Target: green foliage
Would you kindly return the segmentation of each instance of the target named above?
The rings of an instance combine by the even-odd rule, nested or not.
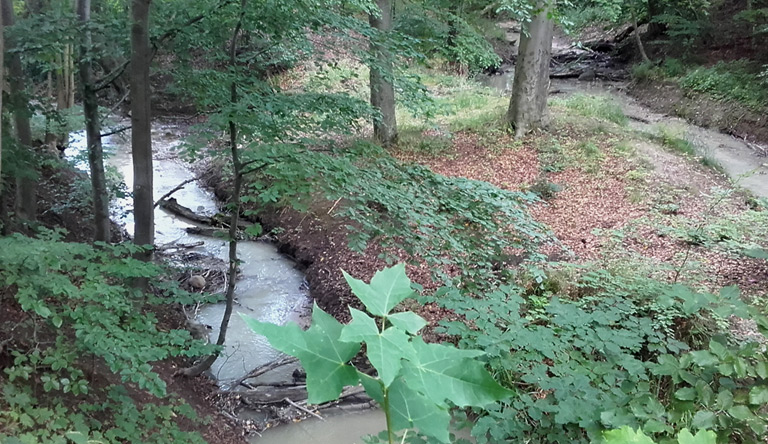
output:
[[[768,104],[768,86],[761,80],[759,68],[744,60],[732,62],[719,62],[711,67],[699,67],[690,71],[679,80],[680,86],[689,90],[707,94],[719,100],[730,100],[743,104],[756,111],[762,111]]]
[[[676,226],[665,228],[664,233],[689,244],[702,246],[710,250],[728,253],[737,257],[743,255],[758,258],[763,258],[759,252],[768,247],[768,211],[764,209],[747,210],[736,214],[726,214],[714,217],[704,223],[699,220],[687,219],[678,220]],[[724,192],[715,189],[712,194],[716,196]]]
[[[565,107],[568,110],[585,117],[591,117],[608,121],[621,125],[627,124],[627,119],[622,110],[620,105],[616,103],[613,99],[603,96],[580,94],[575,94],[565,99],[556,99],[552,100],[552,105]]]
[[[421,166],[400,163],[378,146],[359,143],[348,148],[319,151],[294,145],[262,146],[246,153],[250,159],[263,167],[252,176],[245,200],[262,204],[278,203],[291,205],[300,210],[307,210],[320,196],[331,202],[340,201],[332,215],[349,221],[350,247],[361,252],[371,240],[383,246],[399,248],[426,261],[438,275],[447,280],[442,265],[451,264],[463,275],[468,285],[483,285],[491,280],[492,259],[511,247],[535,253],[539,244],[548,239],[546,230],[527,213],[526,206],[537,199],[532,194],[506,191],[484,182],[441,176]]]
[[[395,26],[396,30],[418,41],[418,50],[426,55],[443,59],[449,63],[458,67],[460,72],[473,74],[489,68],[498,67],[501,61],[486,38],[481,34],[481,30],[471,24],[456,6],[437,1],[412,2],[406,4],[403,12],[398,14]]]
[[[604,432],[601,444],[655,444],[653,440],[647,436],[639,429],[635,431],[631,427],[625,426],[619,429]],[[714,432],[703,430],[698,431],[694,436],[688,429],[684,428],[680,432],[677,437],[677,444],[716,444],[716,436]]]
[[[533,270],[526,287],[506,284],[478,299],[452,287],[441,290],[434,299],[467,321],[443,322],[444,333],[459,337],[459,346],[485,350],[490,367],[503,383],[517,393],[511,402],[486,410],[476,423],[472,434],[482,443],[521,440],[533,442],[585,442],[600,438],[603,428],[639,427],[650,436],[665,440],[682,427],[711,429],[718,434],[718,442],[727,442],[729,436],[737,434],[743,442],[755,442],[763,435],[768,419],[760,403],[768,381],[766,373],[768,358],[758,343],[730,342],[714,321],[732,315],[755,318],[762,327],[767,319],[740,301],[738,289],[726,288],[716,294],[695,291],[683,286],[666,284],[646,278],[629,278],[604,272],[587,272],[566,286],[549,279],[544,272]]]
[[[659,125],[657,128],[657,134],[654,138],[658,140],[663,146],[679,154],[691,155],[695,155],[696,153],[695,145],[679,131],[666,125]]]
[[[508,397],[511,393],[496,383],[478,359],[484,353],[478,350],[460,349],[444,344],[427,344],[417,334],[427,323],[423,318],[409,311],[393,313],[393,309],[400,303],[414,294],[404,268],[401,264],[378,272],[368,284],[344,273],[348,283],[370,314],[351,308],[352,320],[346,327],[315,306],[313,312],[312,326],[304,332],[296,324],[278,326],[244,317],[249,326],[258,333],[265,335],[273,346],[283,352],[299,358],[307,373],[307,386],[310,403],[320,403],[336,399],[344,386],[362,384],[368,394],[380,404],[387,418],[388,442],[393,444],[396,431],[418,427],[420,433],[434,438],[441,442],[449,442],[450,415],[448,409],[452,404],[459,407],[476,406],[480,407]],[[348,363],[365,344],[367,358],[377,373],[371,376]]]
[[[130,398],[113,388],[106,403],[100,400],[106,389],[92,387],[85,375],[87,361],[105,367],[121,381],[158,398],[166,397],[165,383],[152,369],[152,362],[175,356],[196,356],[211,353],[211,346],[192,341],[188,332],[183,330],[159,331],[155,315],[143,309],[149,304],[191,303],[191,296],[169,286],[159,296],[145,295],[132,287],[131,280],[138,278],[155,278],[163,273],[159,267],[131,258],[142,249],[130,245],[118,246],[65,243],[58,240],[59,235],[52,232],[39,239],[16,235],[0,239],[0,288],[12,296],[26,316],[15,330],[19,332],[39,332],[40,338],[32,336],[30,348],[10,348],[14,363],[6,368],[0,403],[8,407],[0,415],[0,433],[18,436],[24,442],[64,442],[63,433],[74,430],[102,442],[201,442],[199,436],[179,431],[173,418],[177,414],[191,416],[191,410],[182,404],[162,402],[136,407]],[[72,410],[67,407],[73,395],[85,400]],[[12,344],[29,342],[24,338],[16,337]],[[43,340],[48,331],[53,333],[52,340]]]

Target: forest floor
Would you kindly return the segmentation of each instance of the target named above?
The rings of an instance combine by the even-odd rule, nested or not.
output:
[[[683,134],[650,135],[631,129],[621,110],[604,97],[580,94],[554,97],[551,102],[552,126],[547,133],[535,133],[517,142],[505,132],[502,120],[507,100],[494,91],[441,75],[423,77],[438,100],[462,104],[457,113],[423,126],[403,112],[400,146],[391,153],[401,161],[421,164],[440,174],[489,182],[502,189],[532,191],[544,198],[530,209],[537,220],[548,225],[565,248],[557,259],[624,273],[654,277],[664,281],[677,281],[712,290],[735,284],[760,303],[768,281],[768,262],[739,255],[743,246],[763,242],[766,237],[765,209],[753,196],[741,190],[706,160],[678,147],[687,143]],[[345,221],[330,216],[334,202],[317,201],[306,215],[284,207],[263,212],[260,219],[267,229],[281,227],[275,237],[282,250],[305,266],[312,294],[319,305],[344,321],[348,316],[347,305],[357,303],[345,284],[340,269],[365,280],[387,264],[378,257],[382,248],[371,244],[363,254],[348,249]],[[409,278],[429,289],[437,288],[427,267],[408,265]],[[452,314],[433,304],[415,308],[434,324]],[[226,185],[217,177],[212,180],[221,198],[226,197]],[[290,82],[300,84],[307,79],[290,78]]]

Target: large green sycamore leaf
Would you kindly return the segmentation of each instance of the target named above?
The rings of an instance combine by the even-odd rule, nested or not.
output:
[[[420,338],[415,338],[412,343],[415,349],[417,359],[403,362],[403,375],[408,386],[422,393],[437,404],[443,404],[446,399],[460,407],[471,406],[481,407],[508,397],[514,394],[497,383],[486,370],[483,362],[473,359],[485,353],[477,350],[463,350],[440,344],[427,344]]]
[[[354,294],[359,298],[371,314],[378,316],[386,317],[395,306],[413,294],[410,281],[405,273],[405,264],[399,264],[392,267],[377,272],[372,279],[370,284],[367,284],[361,280],[356,279],[344,272],[343,273]]]
[[[367,355],[371,363],[376,369],[385,386],[389,387],[401,370],[401,358],[413,358],[414,350],[409,340],[409,336],[401,330],[392,327],[380,332],[373,319],[363,312],[350,307],[353,320],[343,328],[340,339],[342,341],[360,342],[365,341],[367,348]]]
[[[417,334],[420,329],[427,325],[427,321],[415,313],[407,311],[407,312],[396,313],[388,316],[387,319],[393,325],[412,334]]]
[[[450,442],[449,434],[450,414],[446,406],[438,406],[431,400],[407,386],[403,379],[398,377],[389,388],[388,397],[392,425],[395,430],[407,428],[418,428],[421,433],[431,436],[445,443]]]
[[[308,402],[316,404],[336,399],[346,385],[357,385],[358,379],[356,369],[346,363],[360,350],[360,343],[343,342],[339,340],[343,325],[322,310],[315,304],[313,311],[311,328],[303,332],[295,323],[279,326],[241,315],[249,327],[259,334],[264,335],[275,349],[298,358],[307,373]]]

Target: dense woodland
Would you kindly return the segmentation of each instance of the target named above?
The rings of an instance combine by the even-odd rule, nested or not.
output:
[[[640,0],[547,2],[543,0],[1,0],[0,281],[0,443],[241,443],[247,426],[229,413],[233,401],[204,376],[222,349],[235,308],[239,239],[268,238],[303,265],[315,304],[309,329],[248,321],[276,348],[299,359],[305,370],[309,407],[335,400],[346,387],[360,385],[385,413],[388,430],[369,442],[465,442],[449,433],[449,424],[465,425],[477,443],[762,443],[768,435],[768,317],[768,185],[745,191],[741,182],[767,172],[758,161],[748,174],[733,177],[716,161],[716,150],[666,122],[674,116],[727,133],[763,159],[768,153],[768,4],[763,0]],[[190,272],[155,246],[156,193],[153,184],[153,126],[166,119],[184,122],[185,138],[176,156],[190,163],[191,176],[222,201],[213,223],[228,244],[229,262],[221,267],[221,289],[186,282]],[[219,335],[209,342],[191,334],[184,307],[219,301],[227,304]],[[134,180],[130,191],[107,161],[103,139],[128,135],[131,141]],[[645,131],[632,125],[649,118],[626,113],[621,100],[594,85],[618,85],[645,107],[666,116]],[[127,233],[112,208],[117,199],[132,199],[133,232]],[[505,75],[514,65],[514,76],[504,92],[478,83]],[[84,159],[72,158],[72,134],[85,134]],[[74,168],[87,160],[89,174]]]

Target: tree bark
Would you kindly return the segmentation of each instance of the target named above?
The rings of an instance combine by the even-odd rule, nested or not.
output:
[[[131,88],[131,107],[132,147],[134,182],[133,190],[134,198],[134,219],[135,223],[134,242],[139,245],[152,245],[154,241],[154,214],[151,121],[151,111],[149,73],[151,54],[149,35],[149,14],[151,0],[132,0],[132,14],[131,41],[132,47],[130,68]],[[150,260],[152,255],[150,249],[146,254],[142,255],[142,259]]]
[[[32,139],[29,116],[28,103],[25,92],[25,81],[21,59],[18,53],[14,52],[9,54],[9,85],[11,101],[13,108],[16,133],[19,143],[29,151],[28,171],[24,173],[17,179],[16,210],[18,219],[35,220],[37,211],[36,181],[32,178],[36,173],[35,155],[32,151]],[[0,0],[4,27],[13,25],[15,21],[12,0]],[[15,48],[15,42],[7,40],[6,44],[9,49]]]
[[[640,31],[638,26],[638,22],[637,15],[634,4],[630,4],[631,12],[631,16],[633,23],[635,29],[634,34],[635,41],[639,52],[642,58],[643,62],[650,63],[651,61],[646,52],[640,35]]]
[[[238,131],[236,123],[230,119],[229,123],[230,149],[234,179],[233,190],[231,200],[231,217],[229,231],[229,262],[227,286],[225,296],[226,302],[225,311],[223,315],[216,344],[220,346],[224,346],[227,331],[234,305],[234,294],[236,285],[238,264],[237,253],[237,236],[243,179],[242,168],[238,150]],[[237,44],[241,33],[247,0],[241,0],[241,6],[240,15],[231,40],[229,53],[231,66],[236,69]],[[218,357],[217,355],[210,355],[194,366],[178,372],[186,376],[197,376],[209,369]],[[234,78],[230,86],[230,100],[233,107],[238,101],[237,84]]]
[[[94,241],[109,242],[110,236],[109,201],[106,183],[101,136],[101,129],[96,92],[93,88],[92,62],[90,53],[92,45],[91,31],[88,27],[90,19],[91,0],[77,0],[77,16],[83,28],[83,33],[80,40],[79,75],[82,88],[83,111],[85,120],[86,134],[91,181],[95,230]]]
[[[549,85],[549,68],[554,25],[552,20],[548,18],[548,11],[553,5],[540,0],[537,7],[538,11],[521,35],[518,55],[516,64],[509,109],[507,113],[507,121],[513,129],[516,137],[521,137],[533,130],[543,128],[547,125],[547,114],[546,109]]]
[[[384,43],[378,42],[374,39],[370,42],[373,60],[370,66],[370,95],[371,105],[380,112],[380,118],[376,118],[373,123],[375,139],[385,146],[390,146],[397,141],[397,127],[395,109],[395,97],[393,81],[393,64],[392,55]],[[379,31],[379,35],[383,37],[391,31],[393,22],[393,0],[375,0],[380,12],[380,16],[369,15],[369,25]]]

